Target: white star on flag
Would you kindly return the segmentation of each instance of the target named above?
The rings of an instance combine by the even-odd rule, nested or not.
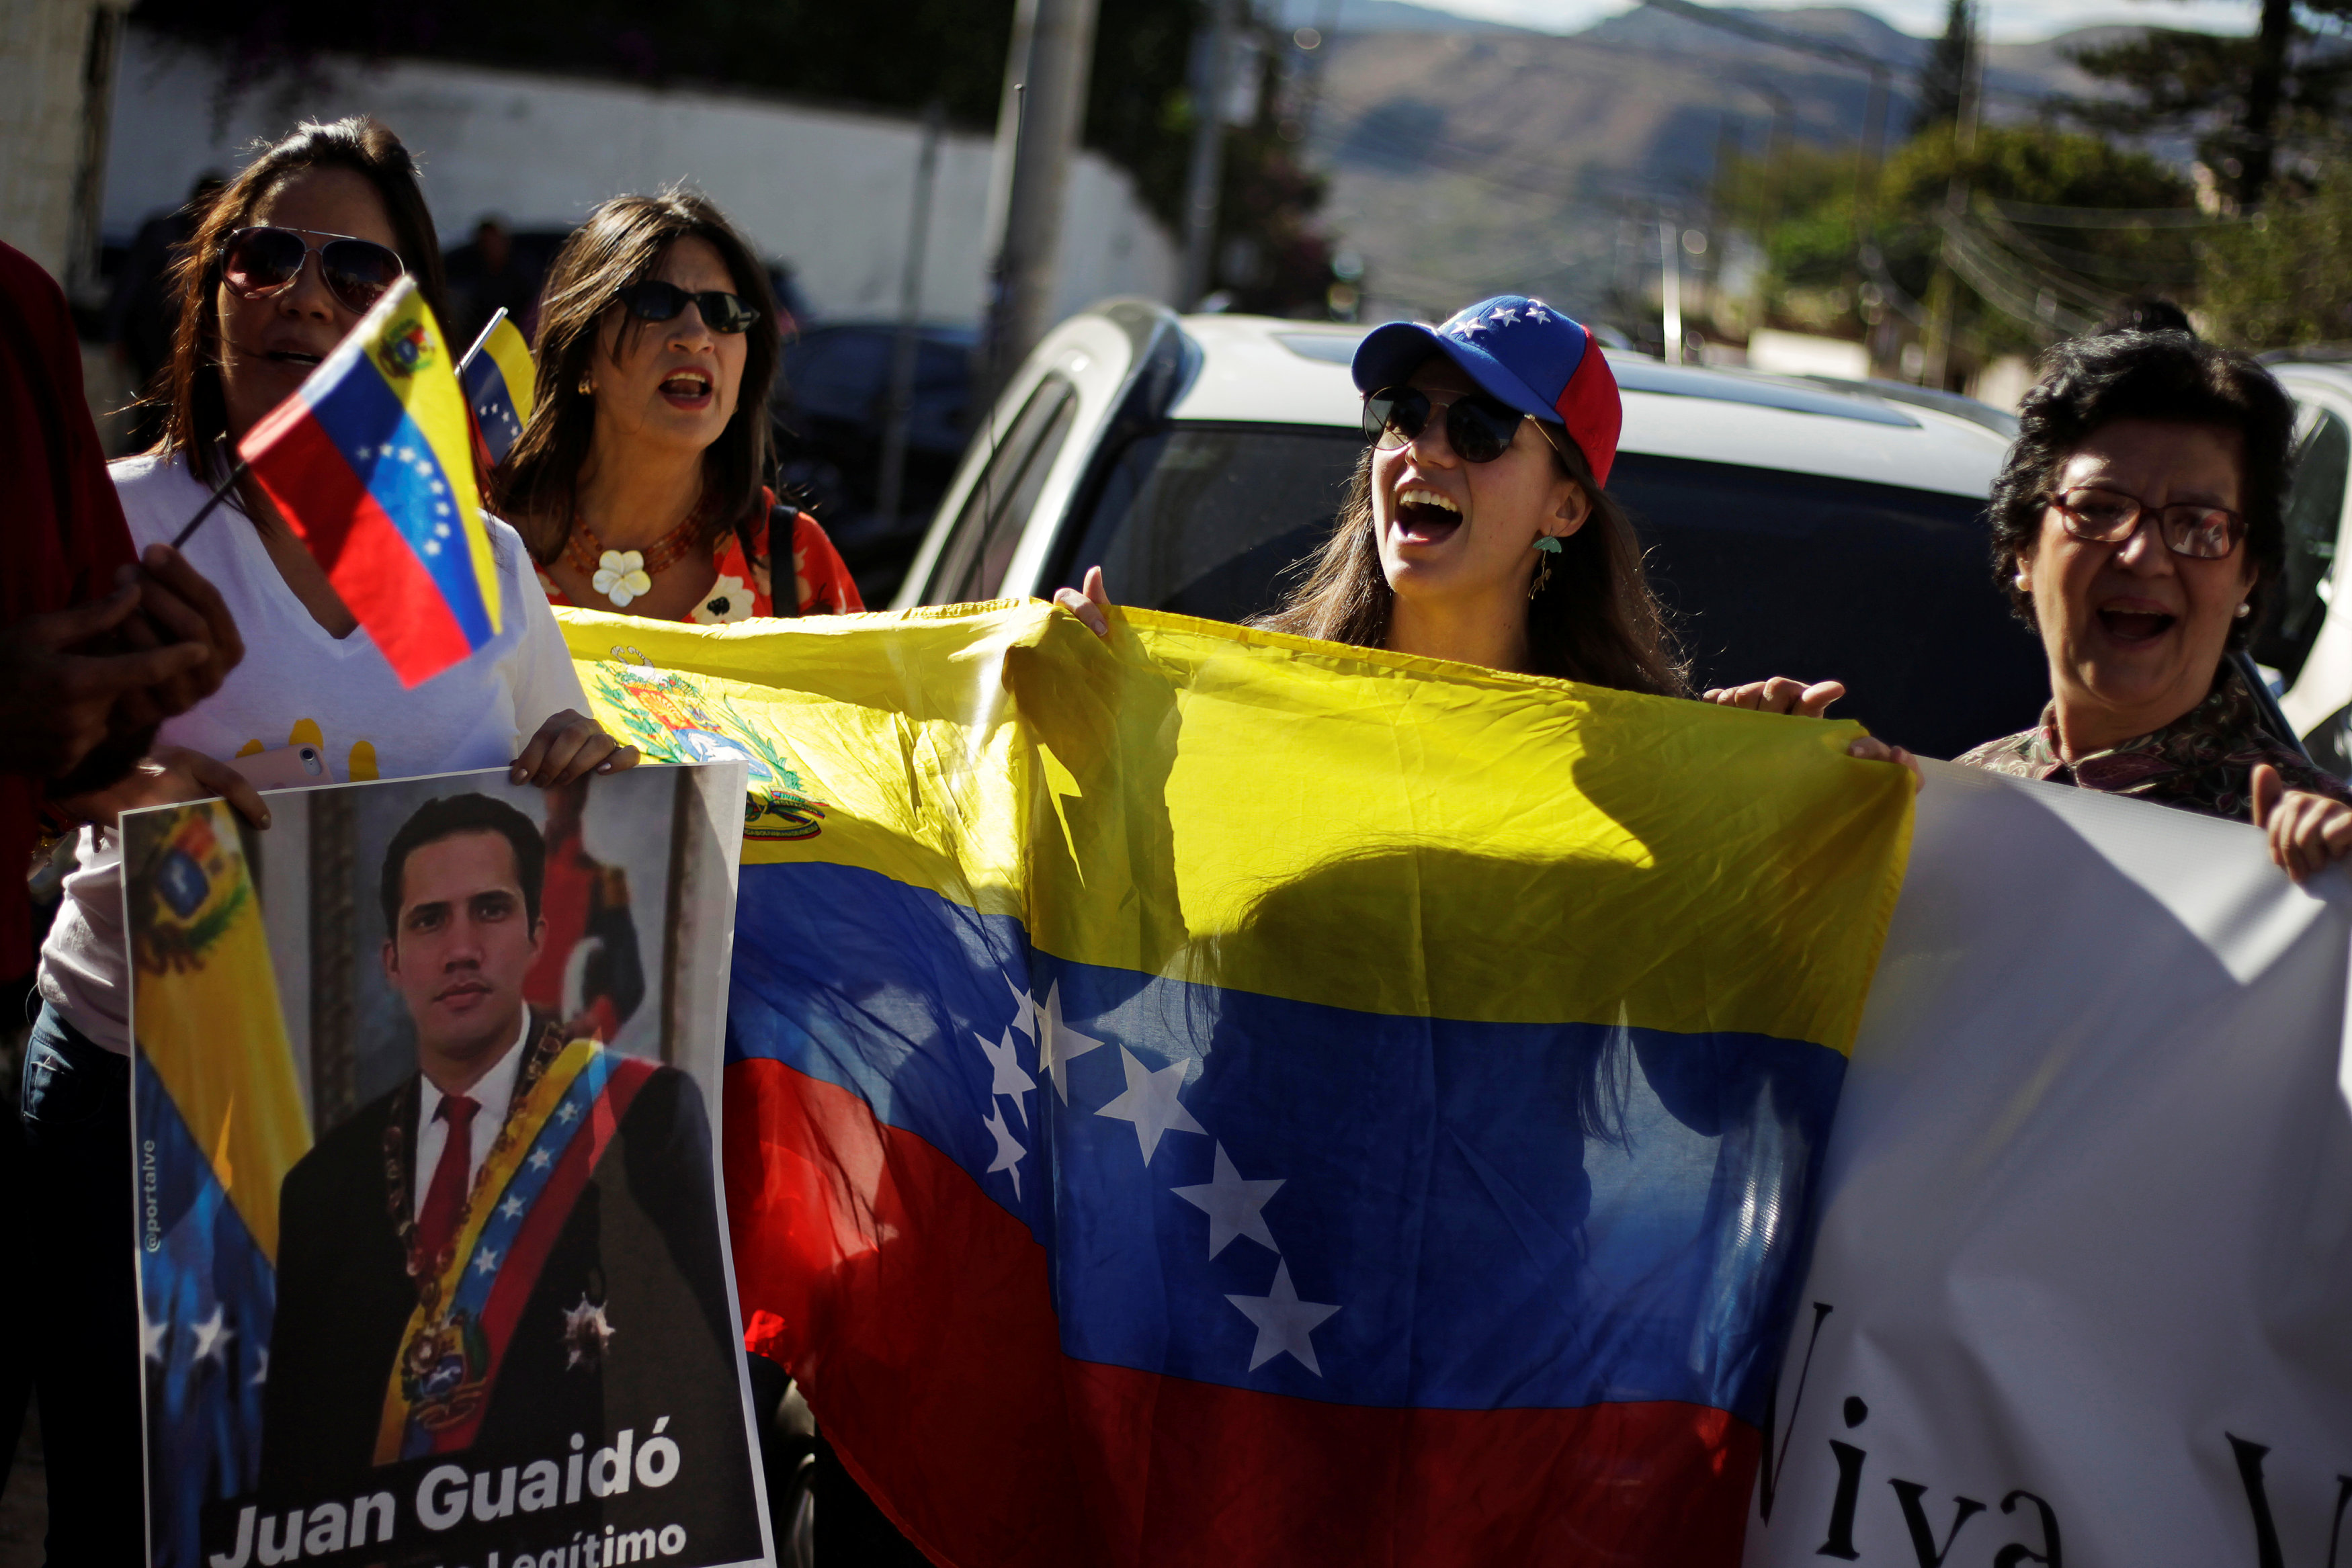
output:
[[[257,1352],[258,1362],[257,1369],[248,1381],[250,1386],[261,1386],[266,1385],[268,1374],[268,1350],[267,1346],[262,1346]]]
[[[1280,1261],[1268,1296],[1252,1297],[1228,1293],[1226,1299],[1255,1323],[1257,1333],[1249,1366],[1251,1372],[1279,1354],[1289,1353],[1313,1374],[1321,1376],[1311,1341],[1311,1331],[1341,1308],[1338,1305],[1304,1301],[1298,1298],[1288,1273],[1286,1261]]]
[[[1205,1134],[1206,1131],[1177,1098],[1190,1062],[1181,1059],[1157,1071],[1149,1069],[1123,1045],[1119,1047],[1126,1078],[1126,1091],[1097,1111],[1097,1115],[1132,1123],[1144,1163],[1149,1164],[1163,1134],[1171,1129]]]
[[[501,1216],[509,1220],[519,1218],[523,1211],[523,1206],[519,1197],[510,1195],[499,1207],[499,1211]]]
[[[225,1308],[216,1301],[210,1319],[194,1328],[196,1338],[194,1359],[200,1363],[208,1359],[225,1362],[226,1346],[236,1337],[235,1331],[225,1324]]]
[[[987,1175],[1002,1171],[1011,1174],[1016,1200],[1021,1191],[1017,1164],[1028,1152],[1013,1136],[1002,1116],[1001,1111],[992,1096],[989,1113],[982,1122],[997,1142],[993,1163],[987,1169]]]
[[[1208,1257],[1214,1259],[1234,1238],[1244,1236],[1278,1253],[1279,1249],[1262,1217],[1260,1209],[1285,1183],[1281,1178],[1244,1182],[1220,1143],[1214,1149],[1213,1181],[1209,1184],[1171,1188],[1172,1194],[1203,1210],[1210,1218]]]
[[[578,1107],[576,1103],[568,1101],[559,1106],[556,1113],[558,1121],[568,1123],[575,1119],[578,1113]]]
[[[499,1256],[495,1250],[484,1247],[478,1254],[472,1265],[475,1271],[487,1275],[494,1273],[499,1265]]]
[[[1034,1040],[1037,1038],[1037,1009],[1034,1000],[1027,991],[1012,982],[1009,976],[1004,977],[1016,1003],[1016,1014],[1010,1027]]]
[[[170,1331],[169,1322],[154,1322],[142,1321],[141,1332],[144,1357],[161,1364],[165,1360],[165,1349]]]
[[[1036,1087],[1035,1082],[1018,1063],[1012,1029],[1007,1028],[999,1044],[992,1045],[983,1036],[975,1034],[975,1038],[991,1062],[992,1075],[991,1093],[1013,1099],[1017,1113],[1025,1127],[1025,1109],[1021,1097]]]
[[[1057,981],[1051,987],[1039,1020],[1038,1039],[1041,1070],[1049,1073],[1061,1099],[1066,1105],[1069,1098],[1066,1077],[1067,1063],[1098,1048],[1105,1042],[1066,1027],[1062,1019]]]
[[[544,1169],[551,1162],[549,1151],[544,1148],[537,1148],[532,1151],[527,1162],[533,1170]]]

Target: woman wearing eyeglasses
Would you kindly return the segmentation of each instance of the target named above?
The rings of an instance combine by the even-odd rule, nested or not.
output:
[[[1368,334],[1352,360],[1368,443],[1331,538],[1307,564],[1307,577],[1281,607],[1256,622],[1275,631],[1658,695],[1689,695],[1684,669],[1643,571],[1641,548],[1628,516],[1605,488],[1622,419],[1618,388],[1591,330],[1538,299],[1506,295],[1468,307],[1440,327],[1396,321]],[[1844,687],[1780,678],[1705,695],[1725,704],[1819,717]],[[1107,593],[1098,570],[1089,570],[1084,592],[1063,589],[1056,600],[1099,633],[1108,633]],[[1864,737],[1852,754],[1879,760],[1909,760],[1902,750]]]
[[[530,540],[552,601],[652,618],[716,623],[760,616],[862,611],[855,582],[814,518],[779,503],[765,483],[772,441],[766,403],[780,356],[778,316],[762,267],[717,207],[697,193],[614,197],[597,207],[553,260],[541,307],[533,418],[494,480],[502,508]],[[775,550],[784,551],[782,581],[773,579]]]
[[[2117,793],[2266,827],[2273,860],[2300,880],[2352,849],[2352,790],[2268,730],[2229,653],[2245,644],[2281,565],[2294,410],[2286,392],[2256,361],[2178,331],[2118,333],[2061,343],[2021,409],[2021,431],[1990,496],[1997,570],[2022,618],[2041,634],[2051,674],[2052,699],[2035,727],[1981,746],[1958,760],[1996,771]]]

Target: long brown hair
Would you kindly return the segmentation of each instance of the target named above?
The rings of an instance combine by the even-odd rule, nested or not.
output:
[[[227,432],[227,415],[219,371],[217,290],[221,274],[221,246],[227,235],[250,224],[252,212],[269,193],[295,174],[314,169],[346,168],[368,179],[382,201],[404,265],[438,321],[448,322],[447,298],[436,232],[419,185],[415,163],[398,136],[373,117],[356,116],[331,122],[307,121],[254,159],[204,210],[194,235],[173,264],[172,283],[180,302],[173,351],[154,396],[168,411],[157,454],[183,453],[195,476],[215,480],[215,442]]]
[[[722,212],[699,192],[674,186],[657,194],[626,194],[603,202],[565,243],[551,265],[539,313],[534,413],[513,450],[492,477],[499,509],[520,528],[536,559],[545,564],[562,550],[576,505],[579,476],[591,453],[594,425],[593,402],[576,390],[592,367],[598,325],[622,288],[652,275],[676,242],[699,236],[718,252],[742,298],[760,315],[746,331],[747,352],[736,409],[702,461],[703,546],[715,546],[731,528],[754,558],[772,442],[768,401],[782,348],[777,312],[764,268]],[[621,330],[632,336],[648,325],[629,315]]]
[[[1528,602],[1527,632],[1532,673],[1624,690],[1674,696],[1689,695],[1686,669],[1665,622],[1664,612],[1648,587],[1638,538],[1624,509],[1596,483],[1580,448],[1562,426],[1544,422],[1554,462],[1589,497],[1591,510],[1580,528],[1561,541],[1549,584]],[[1385,646],[1394,596],[1381,566],[1371,500],[1372,447],[1368,444],[1359,459],[1331,537],[1300,565],[1304,575],[1281,606],[1251,622],[1265,629],[1367,647]]]

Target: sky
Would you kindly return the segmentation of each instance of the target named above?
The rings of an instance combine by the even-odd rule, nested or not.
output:
[[[1985,5],[1990,37],[2000,42],[2033,41],[2079,26],[2118,22],[2158,25],[2236,33],[2251,33],[2259,7],[2255,0],[1990,0]],[[1627,7],[1623,0],[1415,0],[1429,7],[1549,31],[1572,32]],[[1924,37],[1941,33],[1948,7],[1946,0],[1804,0],[1809,4],[1844,3],[1873,11],[1901,30]],[[1741,0],[1755,9],[1785,9],[1797,0]]]

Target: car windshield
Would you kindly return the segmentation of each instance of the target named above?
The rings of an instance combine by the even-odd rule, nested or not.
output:
[[[1669,610],[1700,688],[1780,674],[1844,681],[1850,695],[1832,711],[1929,756],[1947,757],[2033,723],[2047,693],[2040,645],[2013,617],[1992,579],[1981,503],[1934,492],[1629,453],[1619,455],[1609,489],[1635,517],[1654,585]],[[1269,425],[1177,425],[1141,434],[1118,452],[1102,476],[1061,569],[1067,580],[1098,560],[1118,601],[1218,620],[1243,620],[1272,608],[1297,575],[1288,572],[1328,536],[1363,443],[1347,430]]]

